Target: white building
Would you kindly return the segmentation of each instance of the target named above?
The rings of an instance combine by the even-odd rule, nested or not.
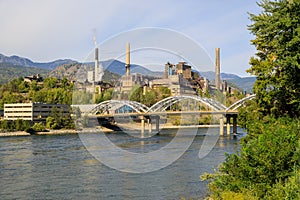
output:
[[[52,104],[40,103],[32,102],[30,103],[20,103],[8,104],[4,104],[4,119],[9,120],[15,120],[20,119],[24,120],[37,121],[46,121],[46,118],[51,115],[53,111],[66,115],[70,114],[70,107],[69,105],[57,104]]]

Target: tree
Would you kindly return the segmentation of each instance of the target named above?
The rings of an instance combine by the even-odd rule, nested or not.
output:
[[[45,127],[43,123],[41,122],[37,122],[39,123],[35,123],[32,127],[33,131],[36,132],[41,132],[45,131]]]
[[[150,90],[148,91],[147,91],[142,99],[143,100],[142,103],[147,106],[149,107],[156,103],[157,101],[158,94],[154,90]]]
[[[28,83],[22,80],[22,82],[18,85],[18,89],[19,93],[27,93],[29,91],[29,87]]]
[[[50,116],[46,118],[46,127],[49,129],[59,129],[60,127],[58,123],[57,123],[55,118]]]
[[[11,130],[11,125],[9,121],[5,119],[5,120],[2,121],[1,126],[2,129],[7,131]]]
[[[252,121],[253,125],[248,130],[248,136],[241,141],[241,149],[240,153],[227,155],[226,160],[221,166],[218,174],[212,175],[205,175],[204,178],[217,178],[213,182],[209,184],[209,188],[213,193],[213,195],[221,197],[226,192],[242,193],[246,191],[253,196],[259,199],[266,199],[266,197],[272,193],[274,187],[281,187],[277,184],[284,184],[294,172],[295,167],[299,166],[300,162],[300,148],[299,144],[300,134],[300,130],[299,121],[288,118],[269,118],[269,122],[265,123]],[[284,199],[292,199],[287,197],[291,194],[285,194],[287,195]],[[277,198],[269,198],[273,200]]]
[[[36,80],[33,80],[30,85],[30,90],[33,91],[38,91],[40,89],[38,85]]]
[[[257,37],[251,43],[257,47],[256,57],[252,57],[250,61],[251,68],[247,71],[258,77],[253,89],[257,96],[256,101],[251,103],[246,101],[247,107],[239,110],[239,124],[247,128],[248,135],[241,140],[241,148],[238,153],[226,156],[226,160],[222,164],[217,174],[207,174],[202,177],[214,180],[209,185],[213,199],[299,199],[300,195],[300,180],[299,176],[300,172],[300,123],[299,119],[300,115],[300,36],[300,0],[278,0],[274,1],[264,0],[257,5],[263,7],[263,12],[258,15],[250,14],[250,18],[254,23],[249,26],[250,31]]]
[[[137,86],[133,88],[130,93],[129,100],[134,101],[141,102],[141,101],[143,94],[143,88],[138,86]]]
[[[24,130],[23,125],[23,120],[22,119],[18,119],[13,123],[15,123],[15,127],[16,131],[23,131]]]
[[[159,86],[157,90],[158,96],[157,102],[158,101],[164,99],[170,96],[171,96],[171,90],[168,88],[163,86]]]
[[[257,96],[258,106],[261,107],[264,114],[271,114],[275,116],[286,115],[293,117],[300,116],[300,30],[300,1],[292,0],[284,0],[274,1],[264,0],[258,4],[264,10],[259,15],[250,14],[250,19],[254,22],[248,28],[255,37],[251,42],[257,49],[256,57],[252,57],[250,61],[251,68],[247,71],[258,77],[254,85],[253,91]]]
[[[44,87],[48,89],[51,89],[57,87],[57,80],[58,82],[57,78],[51,77],[49,77],[45,79],[44,82]]]

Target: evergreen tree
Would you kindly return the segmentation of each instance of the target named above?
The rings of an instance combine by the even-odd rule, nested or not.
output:
[[[294,116],[300,116],[300,30],[300,0],[279,0],[275,1],[263,0],[259,5],[264,11],[258,15],[250,14],[250,18],[254,23],[248,27],[252,34],[254,34],[255,39],[250,42],[257,48],[256,56],[251,58],[250,62],[251,68],[247,71],[257,76],[257,80],[254,85],[253,91],[257,96],[258,105],[264,114],[271,114],[275,116],[285,115]]]

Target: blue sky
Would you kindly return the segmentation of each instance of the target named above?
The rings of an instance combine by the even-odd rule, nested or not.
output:
[[[0,22],[1,26],[0,53],[7,55],[17,55],[29,58],[37,62],[44,62],[64,58],[68,58],[83,62],[94,47],[93,36],[96,30],[97,43],[102,44],[121,33],[145,27],[155,27],[173,30],[190,38],[206,50],[211,58],[214,58],[214,49],[217,47],[221,48],[221,71],[246,76],[250,76],[245,71],[249,66],[249,58],[255,54],[255,48],[249,44],[253,37],[247,29],[247,25],[251,24],[247,12],[259,14],[260,9],[254,0],[228,0],[224,1],[218,0],[205,1],[201,0],[174,1],[168,0],[161,1],[157,0],[133,0],[129,1],[119,0],[99,1],[87,0],[83,1],[59,0],[28,0],[24,1],[12,0],[0,0]]]

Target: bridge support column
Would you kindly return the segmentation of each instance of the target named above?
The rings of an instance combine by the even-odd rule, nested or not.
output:
[[[231,119],[230,115],[227,115],[226,118],[226,133],[229,137],[230,133],[230,117]]]
[[[233,134],[236,135],[237,135],[237,115],[233,115]]]
[[[159,124],[160,116],[158,115],[156,116],[155,116],[156,130],[158,134],[159,132]]]
[[[149,119],[147,119],[148,126],[149,130],[148,128],[149,132],[149,135],[153,134],[152,133],[152,125],[150,117]]]
[[[223,136],[224,134],[224,120],[222,116],[220,119],[220,136]]]
[[[141,118],[141,138],[144,138],[145,126],[145,118],[143,115]]]

